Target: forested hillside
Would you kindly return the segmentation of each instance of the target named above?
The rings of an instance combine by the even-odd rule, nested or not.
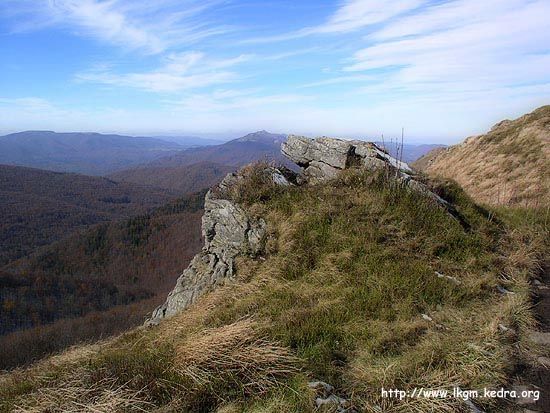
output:
[[[150,209],[161,205],[176,197],[174,193],[164,190],[127,183],[120,183],[104,178],[65,173],[58,173],[30,168],[0,165],[0,267],[8,262],[31,253],[34,249],[65,237],[72,231],[102,222],[125,218],[146,212]]]
[[[7,349],[0,357],[0,369],[9,367],[84,339],[97,339],[143,322],[144,315],[160,302],[158,297],[164,297],[190,259],[200,248],[201,241],[200,228],[204,191],[169,203],[148,214],[139,215],[123,221],[100,224],[45,247],[30,256],[16,261],[4,267],[0,274],[0,335],[31,327],[0,338],[0,347]],[[54,325],[44,326],[58,320]]]
[[[141,167],[129,169],[109,175],[109,178],[116,181],[127,182],[164,188],[172,190],[182,194],[195,192],[204,188],[209,187],[217,183],[228,173],[236,168],[207,161],[195,163],[195,164],[171,167]]]

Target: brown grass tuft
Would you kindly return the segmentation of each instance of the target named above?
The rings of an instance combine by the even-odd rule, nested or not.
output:
[[[176,348],[175,365],[176,372],[186,378],[192,390],[196,391],[205,388],[212,391],[221,386],[225,388],[232,388],[246,396],[265,394],[272,388],[282,383],[281,379],[297,372],[299,360],[286,348],[279,345],[258,335],[255,322],[250,319],[244,319],[235,323],[218,328],[209,329],[188,338],[186,342]]]
[[[92,413],[139,412],[149,411],[152,406],[145,398],[145,392],[133,390],[123,385],[118,385],[115,379],[104,379],[90,386],[89,379],[89,373],[81,368],[53,386],[41,388],[32,394],[27,396],[16,405],[13,413]]]

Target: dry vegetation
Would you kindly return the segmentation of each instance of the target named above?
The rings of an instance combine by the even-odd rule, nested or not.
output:
[[[350,170],[329,185],[274,190],[271,186],[243,192],[241,201],[252,213],[266,217],[270,230],[265,259],[242,258],[237,264],[238,280],[202,297],[193,307],[151,329],[140,328],[94,347],[80,347],[26,369],[17,370],[0,377],[0,411],[41,412],[93,411],[98,412],[150,411],[155,412],[312,412],[316,410],[307,380],[327,380],[360,411],[386,412],[467,411],[467,406],[458,399],[410,399],[406,401],[380,398],[380,387],[409,389],[415,386],[435,388],[459,386],[468,389],[506,385],[518,364],[544,352],[524,338],[534,323],[530,309],[528,280],[539,267],[548,224],[535,214],[525,217],[522,211],[489,212],[477,206],[454,184],[443,182],[435,184],[437,192],[455,204],[463,223],[420,195],[359,171]],[[503,407],[488,399],[479,402],[487,411],[502,411]],[[502,286],[514,294],[500,294],[496,286]],[[452,278],[437,277],[436,271]]]
[[[503,121],[496,125],[485,135],[468,138],[462,143],[446,149],[439,149],[416,162],[416,167],[432,175],[436,175],[456,180],[476,201],[484,204],[538,207],[550,205],[550,106],[544,106],[531,113],[512,121]]]

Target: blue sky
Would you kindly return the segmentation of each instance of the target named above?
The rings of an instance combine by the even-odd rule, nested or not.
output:
[[[500,119],[516,117],[550,101],[550,0],[383,0],[303,1],[173,0],[1,0],[0,7],[0,132],[33,129],[112,132],[147,135],[178,134],[217,134],[230,137],[261,128],[276,132],[367,138],[397,135],[403,126],[409,141],[454,142],[485,130]]]

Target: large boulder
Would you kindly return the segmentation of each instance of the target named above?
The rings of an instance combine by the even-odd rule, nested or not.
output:
[[[374,143],[356,140],[347,141],[341,139],[322,137],[315,139],[294,135],[290,135],[281,147],[281,153],[303,168],[303,176],[308,182],[317,183],[334,178],[338,172],[347,168],[361,166],[373,169],[388,167],[398,169],[401,173],[408,174],[412,171],[407,164],[392,157]]]
[[[313,139],[302,136],[290,135],[280,148],[283,154],[302,168],[301,181],[314,184],[325,182],[337,176],[340,171],[353,167],[360,167],[372,171],[385,170],[401,184],[407,186],[412,190],[423,194],[440,205],[449,208],[449,204],[432,191],[424,184],[416,179],[411,168],[404,162],[393,157],[373,142],[354,140],[346,140],[324,137]]]

